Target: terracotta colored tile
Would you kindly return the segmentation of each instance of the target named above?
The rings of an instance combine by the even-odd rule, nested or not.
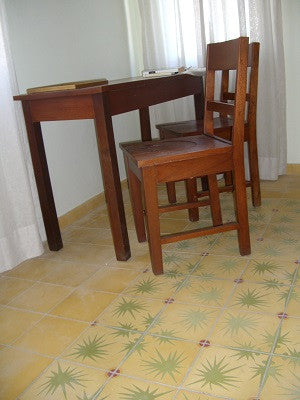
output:
[[[18,308],[23,308],[29,310],[40,312],[47,312],[66,297],[70,293],[72,289],[67,287],[54,285],[43,283],[36,283],[30,288],[14,299],[10,302],[10,306]]]
[[[83,330],[87,328],[88,324],[80,322],[47,316],[46,316],[32,328],[23,335],[15,342],[15,346],[42,354],[54,357],[58,355],[72,342],[80,335]]]
[[[0,280],[0,302],[1,304],[5,304],[9,303],[12,299],[24,291],[28,288],[33,285],[33,282],[7,277],[2,277]]]
[[[103,384],[107,378],[104,371],[97,370],[80,365],[81,366],[64,361],[60,360],[50,365],[46,371],[41,375],[33,385],[29,386],[27,390],[20,396],[20,399],[25,400],[41,399],[46,400],[76,400],[92,398],[96,398],[99,389]]]
[[[0,398],[4,400],[13,400],[17,399],[19,394],[23,392],[26,387],[53,361],[49,358],[43,357],[13,348],[3,348],[0,353]]]
[[[0,343],[6,344],[10,343],[34,324],[41,318],[41,314],[31,313],[31,312],[15,310],[10,308],[4,308],[0,310]]]
[[[92,291],[84,288],[77,289],[54,309],[51,312],[51,314],[74,319],[85,321],[92,321],[113,301],[116,296],[112,294]]]
[[[83,284],[88,288],[94,290],[98,290],[109,291],[117,293],[122,292],[126,287],[130,283],[141,273],[135,270],[120,269],[108,267],[104,267],[101,269],[88,280]]]

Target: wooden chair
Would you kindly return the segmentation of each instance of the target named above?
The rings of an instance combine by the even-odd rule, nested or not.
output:
[[[245,125],[245,130],[244,139],[248,146],[248,153],[250,177],[250,181],[246,181],[246,185],[251,187],[252,201],[253,206],[261,206],[261,199],[258,160],[257,148],[256,127],[257,88],[258,82],[259,49],[260,44],[256,42],[249,44],[248,63],[248,67],[250,67],[249,82],[249,86],[246,98],[248,103],[247,114]],[[204,122],[201,118],[196,120],[185,121],[174,123],[167,123],[156,125],[161,139],[180,137],[194,135],[202,134],[204,129]],[[214,133],[219,136],[225,139],[231,139],[233,120],[222,114],[214,119]],[[229,92],[229,70],[222,71],[221,84],[221,90],[220,97],[221,101],[234,100],[235,92]],[[169,182],[167,185],[168,198],[170,203],[176,203],[176,199],[175,182]],[[229,191],[233,189],[232,182],[232,178],[230,173],[225,174],[225,187],[218,189],[221,191]],[[204,191],[208,190],[202,177],[202,188]],[[197,216],[195,215],[189,218],[193,220],[197,219]],[[204,194],[202,191],[199,195]]]
[[[138,239],[141,243],[146,240],[142,199],[141,184],[143,185],[148,238],[152,267],[154,274],[163,274],[162,252],[161,245],[167,243],[233,230],[237,230],[240,254],[247,255],[251,253],[250,244],[244,166],[244,119],[246,96],[247,66],[248,50],[248,37],[241,38],[221,43],[209,44],[207,48],[207,68],[205,102],[204,133],[201,135],[146,142],[136,142],[124,143],[120,145],[123,152],[127,171],[134,218]],[[209,199],[197,201],[193,200],[182,204],[158,206],[157,183],[181,180],[188,180],[200,176],[208,176]],[[189,209],[210,204],[213,226],[160,236],[159,216],[161,213],[183,209]],[[219,194],[216,175],[225,171],[232,171],[235,201],[236,221],[226,223],[222,222]],[[215,74],[216,70],[236,70],[235,86],[236,91],[234,104],[214,100]],[[213,118],[213,112],[220,112],[233,117],[232,142],[214,135]]]

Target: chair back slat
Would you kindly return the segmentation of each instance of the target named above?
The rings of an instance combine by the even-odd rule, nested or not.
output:
[[[207,104],[207,109],[208,111],[212,111],[227,115],[234,115],[234,106],[235,105],[224,102],[218,101],[208,101]]]
[[[205,103],[204,132],[214,135],[213,116],[213,112],[218,112],[222,116],[233,115],[233,130],[232,141],[234,145],[240,146],[244,139],[244,119],[246,95],[248,58],[249,40],[247,37],[242,37],[226,42],[208,44],[207,49],[206,84]],[[235,70],[235,81],[234,85],[235,89],[234,104],[226,103],[225,97],[221,94],[221,102],[215,99],[215,89],[216,71],[222,71],[222,77],[221,88],[224,93],[228,93],[229,79],[229,70]]]

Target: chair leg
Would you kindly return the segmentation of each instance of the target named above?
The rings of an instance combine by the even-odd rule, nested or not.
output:
[[[135,227],[138,241],[140,242],[144,242],[147,240],[146,236],[144,218],[143,207],[141,187],[141,183],[135,174],[131,170],[128,164],[128,160],[125,156],[125,162],[127,173],[129,189],[131,200],[132,209],[134,220]]]
[[[233,184],[232,173],[230,172],[225,172],[224,174],[225,186],[231,186]]]
[[[185,180],[186,192],[187,201],[189,202],[193,202],[198,201],[197,190],[197,182],[196,178],[191,178],[193,179],[187,179]],[[192,221],[198,221],[199,219],[199,209],[200,208],[196,207],[188,210],[189,220]]]
[[[259,175],[258,158],[256,138],[254,139],[252,138],[253,134],[249,133],[248,148],[248,153],[249,163],[250,175],[251,187],[252,203],[254,207],[256,207],[261,205],[261,201],[260,182]]]
[[[217,226],[222,225],[222,218],[220,202],[219,189],[218,190],[217,176],[215,175],[208,175],[209,194],[210,200],[211,215],[212,215],[213,226]]]
[[[156,173],[155,169],[142,169],[143,179],[144,195],[146,210],[146,217],[148,237],[149,248],[150,254],[153,273],[156,275],[163,274],[162,247],[161,248],[160,228],[158,206],[157,183],[155,177]]]
[[[176,195],[175,182],[167,182],[166,185],[167,190],[168,200],[170,204],[173,204],[177,202]]]
[[[201,177],[201,181],[202,191],[204,191],[208,190],[208,181],[207,176],[203,176],[205,177]]]
[[[243,161],[242,159],[233,173],[234,185],[234,196],[235,202],[236,218],[239,225],[238,232],[238,238],[240,254],[242,255],[249,255],[251,252],[249,229],[248,213],[247,202],[246,189],[245,174],[243,165]]]

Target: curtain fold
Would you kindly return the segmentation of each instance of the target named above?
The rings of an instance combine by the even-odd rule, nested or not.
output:
[[[167,68],[177,67],[183,65],[188,67],[201,68],[205,66],[205,57],[207,43],[227,40],[242,36],[250,36],[250,41],[257,41],[261,43],[260,54],[257,124],[257,131],[260,174],[261,179],[277,179],[278,175],[285,173],[287,148],[286,139],[285,79],[281,7],[281,1],[275,0],[138,0],[141,18],[144,65],[145,69]],[[194,118],[193,103],[192,98],[185,98],[150,108],[153,135],[157,135],[154,124]]]
[[[10,269],[25,260],[42,254],[43,248],[39,232],[29,174],[26,156],[28,152],[25,140],[25,130],[22,113],[19,105],[14,104],[13,97],[17,86],[7,37],[4,0],[0,0],[0,118],[1,122],[0,135],[0,250],[0,272]]]

